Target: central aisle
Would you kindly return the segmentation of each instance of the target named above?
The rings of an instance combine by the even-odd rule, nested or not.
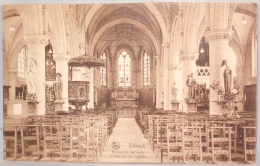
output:
[[[156,158],[155,153],[151,150],[151,146],[148,144],[148,140],[146,139],[145,138],[142,132],[138,126],[134,118],[118,118],[118,121],[116,125],[113,130],[113,132],[108,141],[105,147],[102,155],[99,160],[99,162],[108,163],[158,163],[160,162],[160,158]]]

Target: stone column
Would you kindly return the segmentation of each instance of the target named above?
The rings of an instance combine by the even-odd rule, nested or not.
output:
[[[9,88],[9,100],[12,101],[16,100],[15,95],[16,80],[17,76],[17,70],[12,68],[11,68],[7,70],[8,74],[8,85],[12,87]]]
[[[62,97],[64,101],[63,107],[63,111],[68,111],[68,80],[69,80],[68,75],[68,63],[70,56],[66,54],[60,54],[57,53],[53,54],[54,59],[56,62],[56,73],[60,73],[62,75],[61,78],[63,84],[62,93]]]
[[[233,31],[228,29],[215,29],[217,30],[212,30],[205,33],[206,40],[209,42],[209,51],[210,71],[210,80],[209,84],[211,85],[214,81],[219,82],[220,78],[220,73],[219,73],[222,61],[223,60],[227,59],[229,55],[229,41],[230,41],[232,37]],[[221,109],[221,105],[218,105],[216,101],[218,101],[218,96],[216,92],[212,90],[210,90],[210,115],[217,115],[221,114],[222,110]]]
[[[163,67],[162,65],[163,81],[163,103],[164,101],[163,108],[165,110],[170,110],[170,106],[169,93],[170,93],[168,87],[169,87],[168,83],[169,85],[168,71],[169,73],[168,69],[169,63],[169,43],[164,43],[163,45],[162,43],[163,59],[163,63],[162,61]]]
[[[92,68],[90,68],[89,73],[90,73],[89,76],[89,83],[90,81],[89,86],[89,98],[88,107],[87,105],[88,109],[94,109],[94,69]]]
[[[24,39],[27,45],[28,50],[27,51],[27,61],[29,60],[34,63],[35,72],[34,70],[33,73],[34,76],[30,76],[31,78],[35,78],[36,79],[32,81],[35,87],[38,104],[37,105],[37,115],[44,115],[45,113],[45,46],[47,43],[48,38],[44,35],[39,35],[29,34],[24,37]],[[28,70],[26,74],[28,75]]]
[[[196,79],[197,74],[196,69],[196,61],[198,57],[198,53],[194,52],[189,52],[180,55],[180,60],[182,61],[183,65],[183,97],[182,95],[183,101],[183,107],[182,105],[183,110],[181,111],[186,112],[187,112],[187,105],[185,100],[188,96],[188,88],[186,84],[187,76],[191,73],[193,73],[194,78]]]
[[[156,73],[156,108],[162,108],[161,100],[160,99],[161,95],[160,82],[160,56],[158,55],[155,56]]]
[[[245,66],[238,66],[236,67],[236,71],[237,77],[236,75],[235,79],[240,81],[241,83],[245,83],[244,80],[244,76]],[[240,112],[244,111],[244,104],[243,102],[239,102],[236,104],[238,109],[236,110]],[[244,91],[243,93],[244,89],[242,92],[240,92],[237,98],[239,100],[243,100],[244,98]]]

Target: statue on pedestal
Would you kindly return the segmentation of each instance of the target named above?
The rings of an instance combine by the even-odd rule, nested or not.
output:
[[[63,84],[61,79],[61,75],[62,74],[58,73],[56,75],[56,80],[54,84],[54,86],[55,96],[56,100],[61,100],[62,98],[62,92]]]
[[[36,94],[36,87],[35,83],[36,77],[36,61],[34,59],[30,58],[28,59],[27,60],[27,73],[26,82],[27,86],[28,94]]]
[[[194,77],[193,78],[193,73],[190,73],[188,76],[186,83],[186,84],[188,87],[188,99],[195,99],[195,93],[196,85],[196,81]]]
[[[224,89],[225,93],[225,94],[230,93],[231,93],[232,89],[233,78],[232,77],[232,71],[228,65],[227,64],[227,60],[223,60],[221,65],[220,72],[220,87],[222,87]]]
[[[173,97],[173,101],[177,101],[177,98],[178,88],[175,87],[175,81],[171,89],[171,90]]]

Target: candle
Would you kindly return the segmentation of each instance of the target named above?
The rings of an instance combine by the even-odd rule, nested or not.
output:
[[[244,100],[246,100],[246,92],[245,95]]]

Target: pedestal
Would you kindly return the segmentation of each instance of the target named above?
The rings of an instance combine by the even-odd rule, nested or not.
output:
[[[194,101],[190,101],[186,102],[187,104],[187,112],[190,113],[197,112],[197,103],[194,99]]]
[[[174,110],[178,111],[179,110],[179,106],[180,102],[173,101],[171,102],[172,106],[172,110]]]
[[[63,104],[66,103],[62,100],[57,100],[54,102],[55,108],[55,112],[63,111]]]
[[[29,117],[31,115],[37,115],[37,113],[36,106],[39,102],[27,100],[28,104],[28,113]]]

